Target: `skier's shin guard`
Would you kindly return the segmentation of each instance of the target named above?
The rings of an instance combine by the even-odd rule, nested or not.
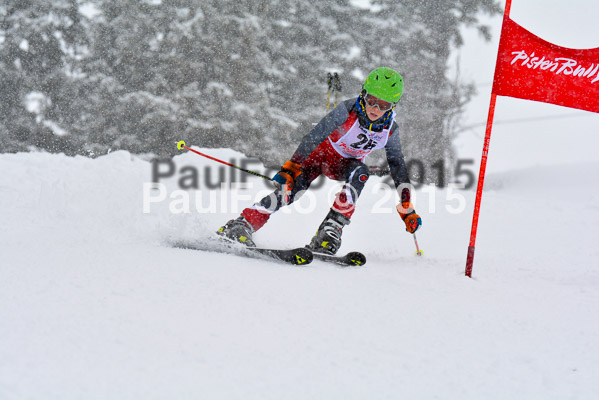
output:
[[[355,210],[355,204],[369,178],[369,168],[364,164],[356,160],[356,161],[348,165],[345,171],[346,178],[346,182],[341,191],[337,195],[334,203],[332,209],[342,214],[348,218],[351,218]]]

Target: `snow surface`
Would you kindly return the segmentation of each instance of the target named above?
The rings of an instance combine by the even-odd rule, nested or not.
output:
[[[473,280],[463,275],[474,196],[473,191],[421,188],[417,194],[417,209],[425,222],[417,237],[426,257],[414,257],[414,242],[393,210],[395,200],[377,186],[381,178],[370,179],[351,225],[345,228],[342,251],[361,250],[369,257],[366,267],[343,268],[317,261],[303,268],[227,255],[169,248],[166,242],[205,238],[251,201],[241,199],[238,210],[231,210],[221,191],[213,191],[219,212],[172,213],[182,209],[184,196],[176,191],[181,173],[163,182],[171,199],[151,204],[150,213],[143,213],[144,183],[151,182],[151,164],[122,151],[96,159],[38,153],[0,154],[0,399],[542,399],[596,399],[599,392],[599,344],[598,338],[599,280],[597,234],[599,221],[599,163],[554,166],[508,172],[488,177],[482,205]],[[333,182],[303,198],[290,212],[280,212],[254,237],[259,246],[300,246],[307,242],[328,210],[328,192],[334,193]],[[174,158],[178,167],[193,166],[200,172],[201,200],[210,196],[203,186],[204,166],[219,167],[190,152]],[[267,187],[257,178],[251,177],[254,188],[237,193],[252,198]],[[241,156],[226,150],[204,152],[225,158]],[[316,211],[306,212],[310,204],[317,204]]]

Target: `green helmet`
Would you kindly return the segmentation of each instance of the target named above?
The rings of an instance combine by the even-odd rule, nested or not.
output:
[[[371,95],[388,102],[397,103],[402,96],[404,84],[402,76],[392,69],[385,67],[379,67],[370,72],[365,81],[363,88],[365,90]]]

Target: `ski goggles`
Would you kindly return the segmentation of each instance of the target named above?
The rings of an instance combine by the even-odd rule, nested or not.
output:
[[[370,108],[375,107],[379,109],[380,111],[385,112],[390,110],[394,107],[396,103],[389,102],[385,101],[373,96],[368,93],[367,92],[364,96],[364,101],[367,106],[372,107]]]

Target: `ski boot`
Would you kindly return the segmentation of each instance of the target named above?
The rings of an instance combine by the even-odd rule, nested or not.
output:
[[[307,248],[315,252],[333,255],[337,252],[341,245],[342,239],[341,241],[342,230],[344,226],[350,224],[350,219],[337,211],[331,210],[330,211],[318,229]]]
[[[255,231],[251,224],[242,216],[241,216],[236,219],[228,221],[225,225],[218,229],[217,234],[232,241],[237,242],[249,247],[256,247],[256,246],[252,239],[252,235]]]

